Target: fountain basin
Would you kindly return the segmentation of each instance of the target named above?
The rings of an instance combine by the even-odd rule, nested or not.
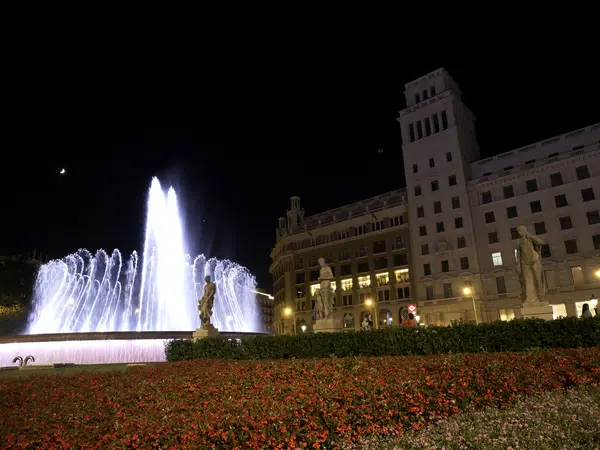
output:
[[[35,359],[35,365],[74,364],[148,363],[166,362],[165,345],[168,341],[175,339],[191,339],[193,331],[183,331],[161,332],[107,332],[47,334],[0,337],[0,367],[18,365],[12,360],[17,356],[25,357],[31,354]],[[221,332],[221,336],[233,339],[257,335],[265,333],[227,332]]]
[[[20,365],[19,370],[34,370],[49,369],[53,369],[55,365],[51,364],[42,365],[40,364],[34,364],[36,365],[26,366],[21,366]]]

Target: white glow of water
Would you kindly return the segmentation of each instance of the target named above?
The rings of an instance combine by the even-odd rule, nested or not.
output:
[[[60,260],[53,260],[41,266],[36,279],[33,301],[33,310],[29,319],[28,334],[122,331],[183,331],[196,329],[200,326],[196,301],[202,297],[206,274],[218,285],[211,322],[221,331],[262,332],[255,292],[256,281],[246,268],[228,260],[206,259],[202,254],[193,260],[186,254],[185,235],[183,231],[176,192],[171,187],[165,195],[158,179],[154,178],[149,189],[144,247],[140,268],[136,251],[125,261],[117,248],[110,255],[102,249],[93,254],[83,249]]]
[[[89,340],[33,342],[13,343],[0,344],[0,367],[14,366],[18,364],[12,362],[16,356],[20,356],[24,359],[29,355],[34,355],[35,361],[31,365],[41,365],[62,363],[85,364],[99,364],[143,362],[162,362],[166,360],[164,348],[165,340],[161,339],[141,339],[137,340]]]

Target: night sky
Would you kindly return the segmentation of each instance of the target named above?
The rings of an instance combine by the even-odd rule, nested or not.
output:
[[[600,121],[600,90],[584,88],[595,85],[596,71],[575,70],[556,64],[548,68],[537,61],[513,63],[496,59],[471,58],[469,64],[430,53],[431,59],[421,62],[405,56],[394,40],[358,50],[339,41],[312,45],[301,39],[287,44],[284,52],[241,38],[233,48],[216,48],[212,42],[196,46],[186,40],[152,41],[142,36],[120,40],[49,35],[7,50],[3,56],[3,118],[1,178],[2,255],[31,252],[35,247],[57,259],[80,248],[130,251],[142,249],[147,187],[153,174],[176,188],[182,202],[192,252],[232,259],[246,266],[257,276],[260,287],[272,288],[268,270],[278,217],[284,215],[291,195],[300,195],[308,215],[404,186],[398,111],[404,107],[404,84],[443,65],[465,91],[464,99],[478,118],[477,132],[484,157],[505,151]],[[67,176],[58,175],[63,166]]]

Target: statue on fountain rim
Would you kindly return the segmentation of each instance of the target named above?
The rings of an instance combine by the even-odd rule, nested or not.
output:
[[[207,275],[205,278],[206,283],[204,289],[203,297],[198,301],[198,307],[200,318],[201,328],[209,328],[211,324],[210,321],[213,311],[214,299],[216,292],[216,287],[215,283],[211,282],[211,278]]]

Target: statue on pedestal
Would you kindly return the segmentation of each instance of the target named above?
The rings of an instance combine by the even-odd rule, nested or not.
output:
[[[333,308],[334,302],[333,291],[331,287],[331,282],[334,278],[330,267],[326,265],[324,258],[319,258],[320,272],[319,280],[320,284],[319,294],[320,292],[320,301],[317,295],[317,297],[316,308],[320,316],[319,319],[331,319],[333,312]]]
[[[204,289],[203,297],[198,301],[198,307],[202,329],[210,326],[210,319],[212,315],[213,309],[214,299],[216,292],[216,287],[215,283],[211,282],[211,278],[207,275],[205,278],[206,283]]]
[[[520,238],[516,253],[517,264],[516,269],[521,285],[521,299],[523,303],[538,303],[543,302],[545,294],[545,290],[541,260],[541,248],[544,243],[541,239],[528,233],[525,226],[520,226],[516,228]]]

